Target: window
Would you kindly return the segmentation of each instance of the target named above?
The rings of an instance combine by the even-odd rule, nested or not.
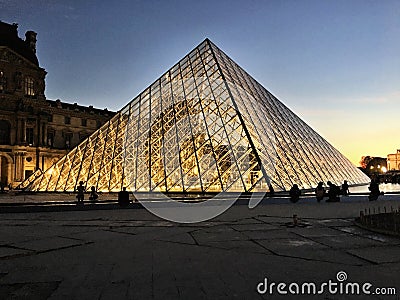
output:
[[[32,146],[34,143],[34,129],[30,127],[26,128],[26,141],[28,145]]]
[[[48,116],[48,122],[53,122],[53,116],[54,115],[50,114]]]
[[[54,143],[54,132],[52,131],[48,131],[47,136],[47,145],[51,147],[53,147]]]
[[[71,118],[69,116],[65,116],[65,124],[71,124]]]
[[[81,125],[86,127],[87,125],[87,119],[81,119]]]
[[[4,74],[3,71],[0,71],[0,93],[4,91],[6,87],[6,79]]]
[[[29,178],[33,173],[33,170],[25,170],[25,179]]]
[[[5,120],[0,120],[0,144],[10,144],[10,129],[11,127],[9,122]]]
[[[34,81],[32,77],[27,76],[26,78],[25,76],[25,86],[24,84],[25,93],[26,95],[33,96],[35,95],[34,88]]]
[[[65,147],[66,149],[70,149],[71,148],[72,134],[73,133],[66,133],[65,136]]]

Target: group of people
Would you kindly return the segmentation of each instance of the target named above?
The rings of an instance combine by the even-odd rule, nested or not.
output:
[[[339,196],[341,195],[345,196],[349,195],[349,186],[347,181],[345,180],[341,186],[341,188],[330,181],[326,182],[329,187],[328,191],[325,191],[325,189],[323,185],[323,182],[319,182],[315,190],[315,192],[316,198],[318,202],[322,201],[325,196],[327,196],[328,197],[327,202],[339,202],[340,200]]]
[[[85,190],[84,183],[83,181],[80,181],[78,186],[76,188],[77,193],[76,197],[78,201],[78,204],[83,204]],[[94,186],[92,186],[91,189],[89,197],[89,200],[93,202],[96,202],[99,197],[99,196]]]
[[[326,191],[323,185],[323,182],[319,182],[317,186],[314,191],[317,201],[321,202],[325,196],[329,198],[325,202],[340,202],[340,195],[346,196],[350,194],[349,189],[349,184],[345,179],[343,183],[340,187],[329,181],[327,183],[329,189]],[[369,198],[370,201],[374,201],[378,199],[378,196],[384,194],[379,189],[379,181],[372,179],[369,188],[370,191]],[[297,184],[294,184],[289,192],[290,201],[294,203],[298,202],[299,198],[300,198],[301,192]]]
[[[129,192],[126,189],[126,187],[122,187],[124,188],[118,193],[118,202],[121,207],[126,207],[130,202],[129,196]],[[80,181],[78,186],[76,188],[77,193],[76,197],[78,201],[78,204],[83,204],[85,192],[85,188],[84,183],[83,181]],[[90,190],[89,199],[90,201],[95,202],[96,202],[99,197],[99,196],[94,186],[92,186]]]
[[[345,179],[343,183],[340,187],[329,181],[327,183],[329,189],[326,191],[323,185],[323,182],[319,182],[317,186],[314,191],[317,201],[321,202],[325,196],[329,198],[325,202],[340,202],[340,195],[346,196],[350,194],[348,182]],[[369,197],[370,202],[379,199],[377,198],[384,193],[379,191],[379,181],[372,179],[369,188],[370,192]],[[124,188],[118,193],[118,202],[121,207],[126,207],[130,202],[129,197],[129,193],[126,189],[126,187],[122,187]],[[301,195],[301,191],[296,183],[295,183],[289,191],[290,201],[294,203],[298,202]],[[79,181],[79,186],[76,187],[78,204],[83,204],[85,189],[83,181]],[[92,186],[90,191],[89,200],[95,203],[99,197],[99,196],[94,186]],[[271,184],[269,188],[270,197],[274,195],[274,190]]]

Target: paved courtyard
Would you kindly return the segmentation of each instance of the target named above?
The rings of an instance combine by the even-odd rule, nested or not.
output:
[[[53,212],[21,213],[0,213],[0,299],[399,299],[400,287],[400,239],[368,232],[353,225],[354,217],[359,216],[359,210],[398,207],[399,200],[383,200],[377,202],[266,204],[250,209],[245,205],[235,205],[222,215],[210,221],[196,224],[176,224],[157,218],[144,209],[118,209]],[[342,283],[372,283],[370,290],[375,294],[376,288],[395,288],[397,295],[352,295],[340,293],[332,294],[326,288],[321,295],[279,295],[276,286],[272,293],[259,294],[256,287],[267,278],[268,283],[296,283],[313,282],[318,286],[330,280],[338,283],[337,274],[344,271],[348,277]],[[292,214],[298,214],[300,226],[292,227]]]

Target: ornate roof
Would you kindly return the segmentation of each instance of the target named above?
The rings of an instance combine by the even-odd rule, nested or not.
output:
[[[4,46],[11,49],[35,65],[39,67],[39,63],[35,53],[27,42],[18,37],[18,25],[14,23],[15,24],[10,24],[0,21],[0,46]]]

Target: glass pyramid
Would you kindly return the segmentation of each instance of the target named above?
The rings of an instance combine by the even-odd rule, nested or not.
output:
[[[325,182],[329,180],[337,184],[347,180],[351,185],[368,183],[369,179],[338,151],[298,117],[210,41],[206,39],[199,45],[122,109],[110,120],[31,183],[28,189],[35,191],[73,191],[81,180],[87,188],[95,186],[98,191],[120,191],[123,186],[132,191],[192,192],[251,191],[267,191],[271,183],[275,191],[289,190],[294,183],[305,189],[314,188],[319,181]]]

